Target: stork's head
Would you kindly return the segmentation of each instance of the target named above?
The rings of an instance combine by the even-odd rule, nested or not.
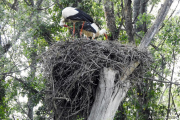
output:
[[[69,29],[73,29],[65,24],[65,19],[63,17],[60,22],[60,26],[63,27],[68,27]]]
[[[103,29],[98,32],[100,33],[98,34],[103,35],[103,33],[106,38],[107,41],[108,37],[106,33],[106,31],[107,30]]]
[[[60,26],[63,27],[64,27],[65,23],[65,21],[63,17],[60,22]]]

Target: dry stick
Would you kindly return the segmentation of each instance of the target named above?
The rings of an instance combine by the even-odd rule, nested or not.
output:
[[[175,8],[169,17],[168,20],[170,19],[176,10],[178,5],[179,5],[180,0],[178,0],[178,2]]]
[[[176,10],[178,5],[179,5],[180,0],[178,0],[178,2],[175,8],[171,14],[168,18],[167,20],[169,20],[172,16]],[[161,30],[164,26],[163,24],[159,30]]]
[[[19,100],[18,102],[16,98],[15,101],[19,107],[20,107],[22,111],[26,116],[26,117],[30,119],[28,115],[25,110],[24,110],[19,102]]]
[[[174,104],[175,112],[176,114],[179,119],[179,113],[178,115],[177,110],[174,100],[174,99],[171,91],[172,101],[173,106]]]
[[[172,84],[170,82],[169,93],[169,99],[168,104],[167,115],[166,120],[168,120],[170,111],[170,104],[171,92]],[[175,63],[175,59],[174,48],[173,51],[173,57],[174,59],[172,73],[171,77],[171,81],[172,83],[174,73]]]
[[[142,77],[149,80],[150,80],[159,82],[172,84],[176,85],[180,85],[179,83],[167,81],[159,80],[152,78],[146,77]]]
[[[164,94],[169,85],[168,84],[162,93],[160,98],[158,104],[160,104]]]

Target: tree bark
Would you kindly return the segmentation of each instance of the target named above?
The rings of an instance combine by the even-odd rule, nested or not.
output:
[[[158,14],[156,19],[154,23],[151,27],[147,32],[141,41],[140,46],[139,44],[139,49],[146,49],[150,43],[152,39],[158,31],[167,14],[173,1],[174,0],[166,0],[162,6],[161,4],[161,7],[159,11],[159,14]]]
[[[105,17],[107,22],[107,26],[109,30],[109,32],[112,34],[109,36],[108,37],[109,40],[113,40],[117,39],[119,35],[119,31],[116,26],[114,12],[114,5],[112,1],[110,0],[103,0],[105,15]]]
[[[96,91],[96,96],[91,112],[89,117],[88,120],[113,120],[114,117],[117,110],[119,106],[119,105],[126,95],[127,92],[130,86],[130,82],[128,81],[122,81],[122,84],[115,85],[116,83],[116,74],[118,74],[118,72],[110,68],[103,68],[101,72],[100,80]]]
[[[132,10],[131,5],[132,1],[130,0],[124,0],[125,7],[124,11],[125,19],[125,27],[128,37],[129,42],[134,44],[135,43],[134,38],[133,31],[132,16]]]
[[[134,0],[133,5],[133,16],[134,28],[134,32],[144,31],[146,34],[147,31],[146,22],[142,22],[144,23],[138,26],[136,26],[136,22],[139,21],[138,18],[139,15],[141,14],[142,15],[147,12],[147,0]]]

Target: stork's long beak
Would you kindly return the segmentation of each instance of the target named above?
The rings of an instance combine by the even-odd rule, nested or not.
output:
[[[104,34],[104,36],[106,37],[106,41],[108,38],[107,34]]]
[[[66,25],[63,26],[66,27],[70,29],[72,29],[72,28]]]

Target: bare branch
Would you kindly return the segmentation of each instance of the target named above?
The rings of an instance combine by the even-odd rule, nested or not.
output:
[[[18,0],[14,0],[14,3],[12,4],[9,2],[5,0],[3,0],[4,4],[8,5],[10,8],[16,11],[18,10]]]
[[[166,119],[168,120],[170,111],[170,106],[171,102],[170,104],[171,100],[170,101],[171,97],[171,92],[172,84],[170,84],[169,89],[169,97],[168,104],[167,115]],[[173,55],[172,54],[173,60],[173,66],[171,78],[171,83],[172,81],[174,76],[175,62],[175,53],[174,52],[175,52],[173,48]]]
[[[24,0],[24,1],[28,6],[32,5],[28,3],[27,0]]]
[[[31,6],[34,6],[34,1],[33,0],[29,0],[31,4]]]
[[[38,0],[36,3],[36,7],[39,8],[43,1],[44,0]]]
[[[68,98],[64,97],[55,97],[54,96],[53,101],[58,100],[62,100],[63,99],[69,101],[70,101]]]
[[[168,20],[170,19],[176,10],[178,5],[179,5],[180,0],[178,0],[178,2],[175,8],[169,17]]]
[[[156,19],[154,23],[151,27],[147,32],[143,38],[139,46],[139,49],[146,49],[151,41],[152,39],[158,31],[167,14],[173,1],[174,0],[166,0],[162,6],[161,6],[159,14],[158,14]]]
[[[39,93],[37,90],[30,86],[24,81],[22,79],[9,75],[12,77],[16,80],[21,83],[27,88],[31,90],[31,91],[35,93]]]
[[[167,81],[159,80],[152,78],[146,77],[142,77],[149,80],[160,82],[163,83],[173,84],[176,85],[180,85],[180,83],[176,82]]]
[[[175,104],[174,99],[172,92],[171,93],[172,99],[172,103],[174,106],[175,112],[178,118],[179,118],[179,114],[177,113],[177,109]]]

